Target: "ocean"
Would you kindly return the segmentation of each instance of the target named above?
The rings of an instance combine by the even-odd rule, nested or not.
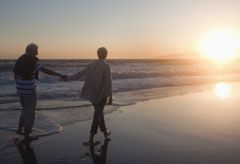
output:
[[[107,60],[111,67],[113,82],[113,105],[106,106],[105,113],[115,111],[121,106],[130,105],[140,101],[144,101],[150,99],[160,98],[197,92],[205,90],[211,86],[218,82],[227,82],[240,81],[240,61],[228,64],[224,66],[220,66],[205,60],[178,59],[136,60],[119,60]],[[68,82],[64,82],[59,78],[40,73],[37,87],[38,101],[36,113],[36,117],[33,134],[40,136],[50,135],[61,131],[65,125],[71,124],[79,121],[88,120],[92,118],[93,109],[90,103],[86,101],[79,100],[79,94],[85,80],[83,79]],[[0,153],[5,147],[9,147],[9,143],[4,141],[9,140],[9,136],[13,136],[14,131],[16,130],[21,109],[19,98],[16,94],[15,82],[13,76],[12,70],[15,62],[14,60],[0,60],[0,123]],[[45,67],[50,68],[60,73],[68,75],[76,73],[84,69],[92,60],[41,60],[41,64]]]

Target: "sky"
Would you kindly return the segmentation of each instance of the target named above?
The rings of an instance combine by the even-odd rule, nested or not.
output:
[[[39,47],[39,57],[42,59],[89,59],[96,58],[96,49],[103,46],[109,50],[109,58],[114,59],[159,58],[173,55],[180,58],[186,54],[193,58],[198,57],[198,52],[196,49],[196,44],[203,34],[212,28],[220,26],[230,26],[238,30],[240,29],[240,1],[236,0],[20,0],[0,0],[0,59],[15,59],[24,53],[26,45],[30,43],[36,43]]]

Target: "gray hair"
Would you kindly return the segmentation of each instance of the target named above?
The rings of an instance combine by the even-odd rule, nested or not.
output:
[[[31,54],[35,53],[38,48],[38,46],[36,44],[32,43],[28,45],[27,46],[25,50],[26,54]]]

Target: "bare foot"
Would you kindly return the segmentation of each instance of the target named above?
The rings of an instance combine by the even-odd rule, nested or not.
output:
[[[24,133],[22,129],[19,129],[15,132],[18,134],[23,135]]]
[[[26,137],[21,141],[25,143],[35,141],[33,140],[38,140],[40,138],[36,137],[32,137],[28,136],[29,137]]]
[[[85,146],[93,146],[97,145],[101,143],[101,141],[98,141],[90,140],[86,142],[81,143]]]

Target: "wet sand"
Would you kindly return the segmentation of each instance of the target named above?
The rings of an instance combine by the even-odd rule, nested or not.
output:
[[[108,143],[104,142],[102,134],[97,135],[96,139],[103,142],[92,149],[81,144],[87,140],[91,123],[91,120],[76,123],[66,126],[61,133],[54,135],[40,138],[38,141],[34,141],[31,145],[33,149],[14,151],[16,152],[9,155],[1,156],[1,160],[8,163],[21,163],[25,158],[19,154],[28,154],[27,159],[32,159],[32,163],[36,162],[41,163],[73,163],[109,163],[113,164],[134,163],[142,164],[175,163],[240,163],[240,83],[232,83],[230,86],[229,96],[224,88],[219,92],[213,88],[211,90],[166,98],[146,101],[137,103],[138,104],[123,107],[112,113],[106,115],[107,125],[112,132],[111,141]]]

